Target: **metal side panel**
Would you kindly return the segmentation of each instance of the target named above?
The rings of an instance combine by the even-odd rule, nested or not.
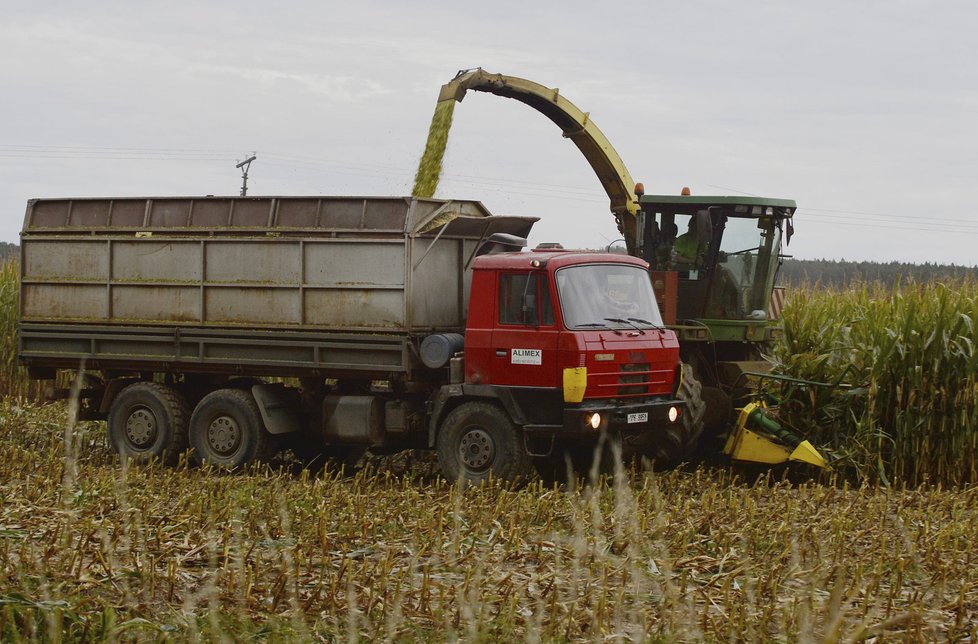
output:
[[[327,375],[333,372],[350,372],[379,377],[411,371],[415,362],[408,346],[411,341],[407,336],[396,334],[323,334],[281,331],[217,330],[197,328],[134,327],[115,327],[107,325],[52,325],[27,323],[20,328],[21,358],[26,364],[39,367],[74,368],[83,360],[92,369],[190,371],[224,373],[275,374],[298,376],[306,374]]]
[[[202,277],[201,242],[197,240],[158,240],[143,238],[116,240],[112,242],[111,274],[116,281],[130,281],[157,282],[161,281],[194,283],[200,281]]]
[[[41,284],[29,283],[25,280],[22,284],[22,314],[24,319],[47,320],[68,319],[97,320],[105,320],[109,317],[106,294],[106,286],[97,284],[45,283]]]
[[[461,306],[462,301],[463,281],[460,271],[460,246],[463,240],[455,239],[441,239],[434,242],[425,238],[412,239],[414,266],[411,277],[411,285],[408,316],[414,326],[428,328],[461,328],[464,322],[464,312]]]
[[[24,243],[24,278],[28,280],[55,280],[67,282],[76,282],[89,280],[106,281],[109,277],[109,265],[106,241],[93,240],[74,240],[70,242],[32,240],[28,243]]]

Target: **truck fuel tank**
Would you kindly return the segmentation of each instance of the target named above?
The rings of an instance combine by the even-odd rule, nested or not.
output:
[[[346,395],[332,395],[325,398],[323,402],[323,435],[326,443],[355,444],[382,444],[384,435],[384,402],[376,396]]]

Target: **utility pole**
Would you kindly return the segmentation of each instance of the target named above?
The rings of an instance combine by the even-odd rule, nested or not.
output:
[[[247,190],[248,172],[252,161],[256,160],[256,153],[253,152],[251,156],[243,161],[239,162],[235,167],[242,170],[242,186],[240,196],[247,196]]]

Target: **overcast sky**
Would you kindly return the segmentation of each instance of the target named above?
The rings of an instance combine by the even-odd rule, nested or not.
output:
[[[970,205],[978,184],[978,5],[965,1],[675,2],[514,2],[250,2],[4,2],[0,32],[0,240],[16,242],[29,197],[238,194],[241,179],[235,163],[256,151],[248,188],[251,195],[409,195],[439,87],[461,69],[476,66],[554,86],[596,121],[648,193],[746,194],[795,199],[799,206],[790,253],[798,257],[978,263],[978,212]],[[481,200],[494,213],[540,216],[531,242],[559,241],[568,246],[598,247],[618,238],[607,199],[582,156],[551,122],[519,102],[472,92],[457,109],[438,196]]]

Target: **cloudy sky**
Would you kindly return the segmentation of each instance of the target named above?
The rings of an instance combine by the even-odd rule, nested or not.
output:
[[[800,207],[790,253],[798,257],[978,263],[978,210],[969,206],[978,181],[978,5],[962,1],[694,2],[524,2],[278,2],[4,2],[0,37],[0,240],[16,242],[29,197],[238,194],[241,180],[234,163],[255,151],[249,184],[252,195],[408,195],[439,87],[460,69],[478,66],[552,86],[591,115],[649,193],[746,194],[796,199]],[[598,247],[618,238],[603,191],[581,155],[550,121],[518,102],[471,92],[456,110],[439,196],[482,200],[494,213],[541,216],[531,242],[558,241],[570,246]]]

